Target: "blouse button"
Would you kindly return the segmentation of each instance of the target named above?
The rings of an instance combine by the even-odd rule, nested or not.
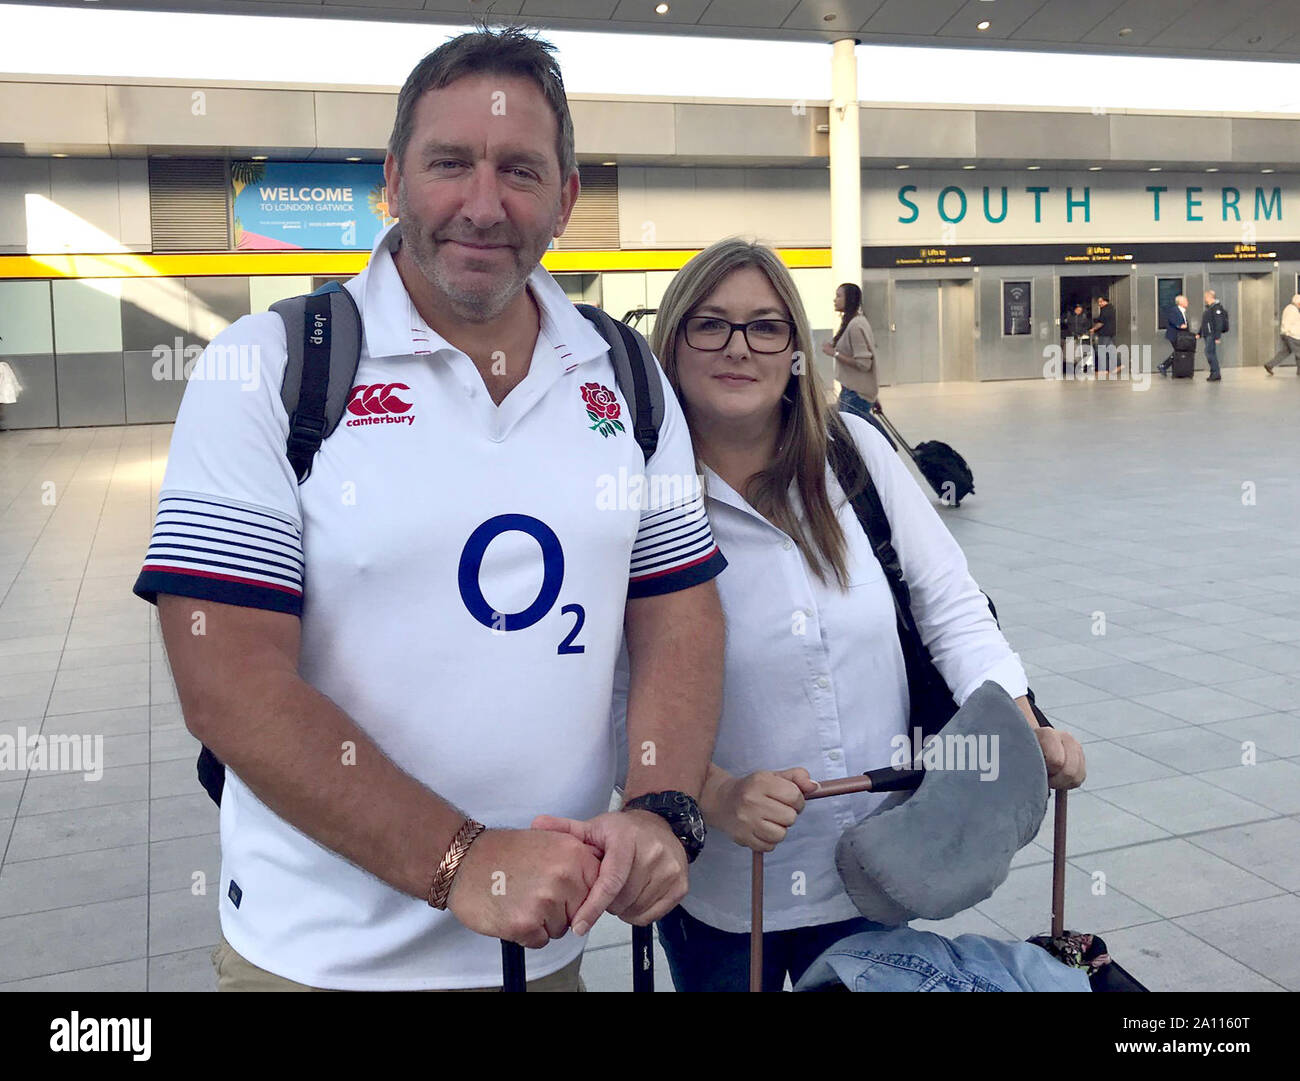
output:
[[[830,750],[827,757],[832,761],[838,762],[841,757],[841,752],[838,750]]]
[[[829,680],[825,676],[817,677],[816,684],[819,688],[826,689],[829,685]]]
[[[782,548],[788,551],[793,547],[793,543],[790,539],[783,540]]]

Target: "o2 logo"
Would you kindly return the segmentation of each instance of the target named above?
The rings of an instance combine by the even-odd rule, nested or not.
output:
[[[484,626],[493,630],[516,631],[533,626],[551,611],[557,600],[564,578],[564,556],[559,538],[549,526],[534,517],[520,514],[504,514],[488,519],[472,532],[462,551],[458,571],[458,581],[461,597],[469,613]],[[482,562],[488,546],[500,535],[514,531],[525,533],[538,543],[543,557],[543,579],[538,595],[530,605],[517,613],[501,613],[488,604],[483,595],[480,583]],[[585,612],[581,605],[571,604],[561,607],[561,613],[575,615],[575,624],[556,650],[559,655],[585,653],[585,646],[573,644],[585,621]]]

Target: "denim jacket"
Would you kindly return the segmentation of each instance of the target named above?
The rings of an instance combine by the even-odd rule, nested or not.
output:
[[[1090,983],[1084,971],[1062,964],[1043,949],[1028,942],[1006,942],[971,933],[952,939],[904,926],[883,931],[866,932],[844,938],[823,953],[801,978],[794,991],[848,990],[855,991],[1037,991],[1090,992]]]

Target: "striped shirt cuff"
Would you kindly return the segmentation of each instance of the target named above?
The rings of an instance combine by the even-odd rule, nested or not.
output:
[[[161,496],[153,536],[133,592],[154,604],[159,592],[301,615],[304,565],[301,529],[298,523],[281,514],[214,496],[171,492]]]
[[[727,564],[715,543],[700,494],[696,492],[689,500],[675,506],[646,513],[642,518],[638,535],[631,554],[628,597],[632,598],[665,594],[697,585],[717,575]]]

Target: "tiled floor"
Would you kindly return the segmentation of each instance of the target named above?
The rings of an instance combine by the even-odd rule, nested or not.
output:
[[[1158,382],[1142,392],[1128,384],[1014,383],[887,388],[883,400],[910,439],[943,438],[961,450],[974,469],[978,492],[959,509],[940,509],[990,595],[1049,715],[1084,741],[1090,762],[1087,785],[1071,797],[1067,923],[1104,933],[1115,955],[1152,989],[1300,989],[1300,433],[1300,378],[1227,371],[1221,384]],[[194,742],[182,725],[151,610],[128,592],[146,543],[170,429],[160,427],[0,433],[0,730],[104,736],[105,770],[93,785],[73,773],[0,773],[0,988],[211,990],[208,950],[216,939],[216,813],[193,779]],[[1019,854],[1006,885],[978,908],[930,929],[1020,938],[1045,930],[1049,916],[1051,815],[1036,842]],[[592,990],[630,987],[629,928],[608,917],[595,928],[583,975]]]

